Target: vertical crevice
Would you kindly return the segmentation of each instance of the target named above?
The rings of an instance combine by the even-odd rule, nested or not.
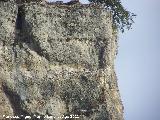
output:
[[[19,40],[20,42],[23,27],[23,23],[25,19],[24,5],[17,5],[18,7],[17,15],[16,19],[15,28],[15,36],[13,46],[13,51],[15,60],[16,62],[17,54],[16,46],[19,45]]]
[[[99,61],[99,68],[104,68],[105,66],[105,62],[106,62],[104,54],[105,52],[105,48],[104,47],[100,47],[99,50],[99,57],[98,55]]]
[[[99,38],[97,38],[97,41],[95,45],[97,51],[98,59],[98,65],[99,69],[104,69],[106,65],[106,61],[105,54],[106,56],[105,50],[106,52],[106,46],[104,42]]]
[[[19,5],[18,8],[18,10],[16,22],[16,30],[18,30],[20,32],[21,31],[23,26],[23,22],[25,18],[25,13],[23,8],[25,7],[23,5]]]

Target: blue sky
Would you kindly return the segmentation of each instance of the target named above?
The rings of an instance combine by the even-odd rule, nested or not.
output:
[[[160,32],[160,22],[159,24],[160,18],[160,0],[123,0],[122,2],[127,9],[137,14],[137,16],[135,20],[135,24],[133,25],[133,29],[123,34],[119,34],[119,53],[116,60],[116,68],[119,81],[119,86],[124,106],[125,106],[125,116],[126,120],[160,120],[160,63],[160,36],[159,38]]]
[[[133,25],[133,29],[125,32],[125,33],[119,35],[119,53],[116,60],[116,70],[118,78],[118,81],[122,99],[125,109],[124,114],[125,120],[160,120],[160,39],[160,22],[159,24],[160,18],[160,0],[122,0],[123,5],[129,10],[137,14],[137,16],[135,20],[135,24]],[[83,3],[87,3],[87,0],[79,0]],[[70,1],[66,0],[64,1]]]

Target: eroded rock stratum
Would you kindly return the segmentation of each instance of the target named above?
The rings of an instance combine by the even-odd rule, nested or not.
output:
[[[54,116],[53,120],[62,120],[57,117],[73,114],[79,115],[81,120],[123,120],[123,111],[117,84],[117,80],[114,69],[114,61],[117,49],[116,35],[112,29],[112,21],[110,12],[96,5],[84,5],[80,4],[68,5],[62,5],[31,2],[18,4],[14,1],[9,1],[0,1],[0,113],[1,119],[6,119],[2,116],[25,115],[31,116],[40,115],[42,120],[47,118],[42,118],[46,115]],[[31,118],[34,120],[38,118]],[[24,119],[22,116],[20,119]]]

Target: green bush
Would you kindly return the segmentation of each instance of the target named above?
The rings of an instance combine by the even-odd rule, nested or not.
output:
[[[121,0],[89,0],[89,2],[104,4],[104,7],[105,5],[106,9],[109,9],[113,15],[113,26],[116,30],[118,27],[118,29],[122,31],[120,32],[124,32],[125,29],[129,29],[127,30],[131,29],[132,24],[134,23],[133,19],[136,15],[134,13],[130,13],[132,12],[126,10],[121,3]]]

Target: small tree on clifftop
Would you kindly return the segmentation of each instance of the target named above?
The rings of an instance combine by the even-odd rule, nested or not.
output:
[[[122,7],[121,0],[89,0],[89,2],[104,4],[104,6],[110,10],[111,10],[111,12],[113,15],[113,26],[115,29],[119,28],[123,33],[125,28],[129,30],[130,29],[132,24],[134,23],[133,18],[135,16],[137,16],[135,14],[130,12],[131,11],[127,11],[123,6]]]

